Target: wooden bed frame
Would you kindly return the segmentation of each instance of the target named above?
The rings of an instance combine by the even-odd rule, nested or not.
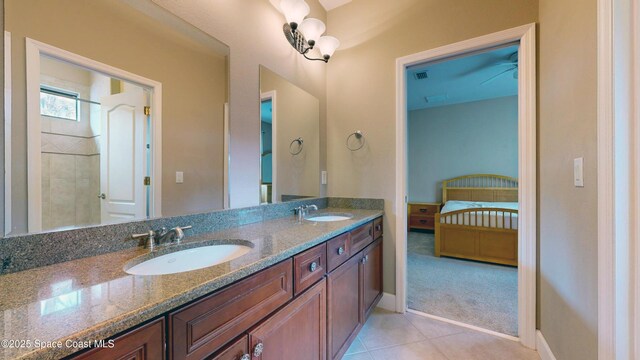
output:
[[[517,210],[501,208],[483,208],[479,209],[467,209],[450,212],[443,214],[439,213],[435,214],[435,256],[444,256],[468,259],[514,266],[518,265],[518,249]],[[442,186],[443,204],[450,200],[493,202],[518,202],[518,179],[499,175],[483,174],[473,174],[459,177],[443,181]],[[492,215],[495,219],[492,225],[491,220]],[[503,220],[500,225],[499,219]]]

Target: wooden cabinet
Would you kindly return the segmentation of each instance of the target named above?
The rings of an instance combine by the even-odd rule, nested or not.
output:
[[[382,284],[382,237],[380,237],[363,251],[360,263],[361,269],[362,295],[363,304],[362,308],[363,314],[362,318],[368,317],[375,307],[381,298],[383,293]]]
[[[435,229],[435,214],[440,212],[441,203],[408,203],[408,230],[414,229],[433,230]]]
[[[354,340],[367,318],[382,296],[382,218],[379,218],[274,265],[182,307],[169,312],[162,318],[131,331],[115,339],[115,347],[93,349],[77,355],[72,359],[95,360],[161,360],[168,356],[170,360],[187,359],[230,360],[313,360],[340,359]]]
[[[329,359],[340,359],[345,353],[353,341],[382,296],[382,222],[380,217],[366,228],[372,230],[372,236],[364,237],[360,244],[365,248],[347,261],[328,274],[327,279],[327,291],[328,295],[327,306],[327,346]],[[362,234],[362,227],[353,231]],[[376,239],[372,244],[373,235]]]
[[[164,317],[114,339],[112,348],[108,347],[95,348],[72,358],[75,360],[156,360],[165,359],[165,340]],[[109,342],[105,342],[105,346],[108,346]]]
[[[252,359],[261,360],[326,360],[326,280],[322,281],[312,287],[265,321],[249,332],[249,339]]]
[[[361,276],[360,257],[354,256],[336,269],[327,276],[327,292],[328,298],[327,303],[328,355],[330,359],[340,359],[355,338],[364,323],[362,308],[362,293],[360,283]]]
[[[251,326],[257,323],[290,300],[293,296],[292,261],[289,259],[251,276],[179,310],[169,314],[170,344],[170,359],[201,359],[221,349],[224,345],[244,332]]]

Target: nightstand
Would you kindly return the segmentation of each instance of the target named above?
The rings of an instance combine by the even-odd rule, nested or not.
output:
[[[433,230],[435,229],[435,214],[440,212],[441,204],[436,202],[418,203],[408,203],[408,232],[412,229]]]

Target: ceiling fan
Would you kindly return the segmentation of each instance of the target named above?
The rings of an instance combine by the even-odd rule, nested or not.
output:
[[[480,85],[485,85],[508,73],[512,73],[513,78],[516,79],[518,78],[518,54],[519,53],[515,52],[510,55],[508,61],[495,64],[494,66],[507,66],[506,69],[494,75],[480,83]]]

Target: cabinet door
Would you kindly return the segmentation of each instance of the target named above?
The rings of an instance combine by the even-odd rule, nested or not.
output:
[[[362,252],[361,263],[362,273],[361,271],[363,290],[363,295],[364,305],[362,310],[364,319],[368,316],[375,307],[382,296],[382,237],[373,243]]]
[[[362,296],[360,283],[361,271],[359,264],[360,256],[355,256],[336,269],[327,276],[327,291],[328,299],[327,303],[328,355],[329,359],[340,359],[353,341],[364,323],[361,310]]]
[[[164,317],[155,321],[130,332],[120,336],[113,341],[114,347],[110,348],[109,347],[95,348],[78,356],[73,357],[74,360],[154,360],[165,359]],[[104,344],[108,345],[108,342]]]
[[[326,360],[326,281],[323,280],[305,292],[254,329],[249,332],[251,356],[253,360]]]

